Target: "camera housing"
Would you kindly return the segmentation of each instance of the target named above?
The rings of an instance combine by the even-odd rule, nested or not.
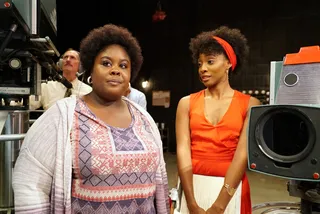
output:
[[[282,62],[271,62],[270,105],[255,106],[251,108],[248,129],[248,166],[250,170],[274,176],[284,177],[284,178],[303,181],[319,181],[320,177],[320,137],[320,118],[320,53],[319,46],[302,47],[299,53],[287,54]]]

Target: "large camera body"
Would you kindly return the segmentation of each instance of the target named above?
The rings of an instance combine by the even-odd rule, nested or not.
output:
[[[300,53],[294,54],[287,54],[283,62],[273,62],[272,68],[273,78],[270,88],[270,96],[271,104],[261,106],[253,107],[250,112],[248,135],[248,144],[249,166],[251,170],[290,179],[310,181],[319,181],[320,165],[320,137],[320,117],[320,51],[318,46],[300,48]]]
[[[319,211],[320,197],[320,107],[320,53],[319,46],[302,47],[298,53],[288,54],[284,57],[283,61],[271,62],[270,81],[270,105],[255,106],[251,108],[248,129],[248,166],[250,170],[257,172],[288,179],[288,191],[291,196],[302,198],[302,213],[313,213],[314,205]]]

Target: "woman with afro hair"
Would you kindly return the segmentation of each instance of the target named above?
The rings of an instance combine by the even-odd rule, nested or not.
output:
[[[126,28],[109,24],[92,30],[82,41],[80,47],[80,57],[87,81],[92,87],[92,92],[82,97],[71,97],[60,100],[40,117],[32,126],[27,133],[14,169],[13,184],[16,213],[99,213],[120,214],[124,213],[159,214],[169,214],[169,200],[167,178],[161,139],[157,126],[152,118],[142,107],[123,96],[128,88],[130,81],[136,77],[141,67],[143,60],[139,43]]]
[[[251,205],[249,184],[245,173],[247,166],[247,139],[246,132],[248,121],[248,113],[251,107],[261,103],[255,98],[241,93],[230,86],[229,81],[229,75],[236,73],[242,68],[248,56],[249,50],[245,36],[237,29],[231,29],[225,26],[223,26],[213,31],[203,32],[191,39],[190,46],[194,63],[198,65],[198,72],[200,80],[206,88],[198,92],[182,98],[179,102],[177,110],[176,121],[177,151],[177,158],[179,175],[189,211],[191,213],[223,213],[237,188],[241,188],[241,214],[251,214]],[[206,211],[197,204],[194,194],[193,183],[193,175],[200,175],[224,177],[224,186],[219,190],[219,195],[210,208]],[[211,188],[215,191],[213,187],[208,187],[209,193]],[[241,181],[242,185],[238,187]]]

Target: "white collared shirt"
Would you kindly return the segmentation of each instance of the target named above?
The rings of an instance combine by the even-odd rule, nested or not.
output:
[[[131,90],[128,96],[126,97],[130,100],[138,104],[144,108],[146,111],[147,107],[147,103],[145,94],[138,90],[134,88],[130,87],[130,91]]]
[[[62,83],[55,81],[48,81],[48,83],[42,83],[41,86],[41,96],[39,96],[39,101],[35,101],[35,96],[33,95],[32,94],[29,98],[29,108],[30,110],[34,110],[39,108],[42,106],[44,110],[46,110],[56,103],[56,101],[57,101],[64,98],[67,89]],[[71,90],[72,94],[71,96],[82,96],[87,94],[91,92],[92,88],[88,85],[84,83],[76,78],[76,79],[71,82],[73,86]]]

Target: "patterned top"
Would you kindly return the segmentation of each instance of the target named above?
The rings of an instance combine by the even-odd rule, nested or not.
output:
[[[153,136],[146,118],[134,107],[128,104],[130,112],[132,116],[132,122],[128,128],[120,128],[109,126],[93,114],[82,100],[78,98],[76,106],[75,114],[71,136],[71,140],[73,155],[72,203],[72,213],[108,213],[112,214],[131,213],[151,214],[156,213],[155,202],[155,197],[157,189],[156,180],[156,172],[160,163],[160,152]]]

